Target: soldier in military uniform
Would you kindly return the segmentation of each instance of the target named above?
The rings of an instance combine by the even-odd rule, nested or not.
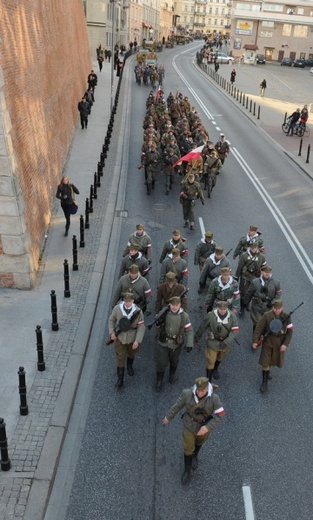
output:
[[[205,189],[208,185],[209,177],[211,177],[212,181],[212,190],[216,184],[217,175],[219,174],[222,167],[222,164],[220,159],[219,159],[217,151],[214,149],[209,152],[209,153],[206,157],[204,164],[203,173],[203,178],[205,186]],[[208,195],[209,197],[209,193],[208,191]]]
[[[229,145],[226,139],[225,140],[225,136],[222,132],[220,135],[220,140],[215,144],[215,148],[218,153],[219,158],[221,161],[222,165],[223,165],[226,158],[229,154]]]
[[[119,273],[119,278],[125,274],[127,274],[129,269],[131,265],[138,265],[141,275],[148,279],[149,265],[148,261],[139,250],[139,244],[132,244],[129,248],[129,254],[123,257]]]
[[[236,247],[233,256],[233,260],[243,252],[247,251],[248,248],[251,242],[256,242],[258,246],[259,252],[264,253],[265,248],[263,243],[263,239],[260,238],[261,234],[262,233],[258,232],[258,227],[254,225],[250,225],[248,231],[247,235],[241,237]]]
[[[182,435],[183,439],[184,461],[184,470],[181,481],[184,486],[190,481],[191,473],[191,469],[197,469],[198,465],[198,454],[201,448],[207,441],[212,433],[222,422],[225,412],[221,402],[217,394],[213,393],[213,389],[208,379],[209,378],[202,377],[195,379],[195,384],[192,388],[184,390],[176,402],[166,414],[162,421],[165,426],[185,407],[185,411],[183,415],[183,430]]]
[[[139,250],[148,261],[151,265],[152,257],[152,247],[151,238],[144,230],[144,224],[137,224],[135,233],[131,234],[129,237],[127,245],[123,253],[123,257],[129,254],[129,249],[131,245],[139,245]]]
[[[112,305],[115,306],[123,298],[123,294],[127,292],[129,293],[133,293],[134,297],[135,304],[143,310],[148,317],[151,314],[152,306],[151,296],[152,294],[151,288],[149,282],[140,274],[138,266],[134,264],[129,267],[128,274],[122,276],[119,280],[113,295]]]
[[[207,312],[209,312],[216,307],[219,301],[227,301],[230,309],[233,313],[238,314],[240,306],[240,294],[238,282],[231,276],[231,269],[228,267],[221,267],[221,275],[213,280],[212,281],[209,287],[208,293],[205,300],[205,307],[207,308]]]
[[[181,156],[176,155],[173,148],[168,148],[168,153],[166,150],[163,157],[163,161],[164,165],[163,170],[165,175],[166,187],[166,195],[168,195],[170,190],[171,189],[172,189],[173,180],[175,173],[175,164]]]
[[[130,293],[125,293],[122,301],[114,307],[109,319],[109,330],[110,340],[115,342],[115,348],[117,363],[117,375],[118,377],[116,385],[117,388],[122,388],[124,381],[124,374],[125,360],[127,360],[127,371],[129,376],[133,376],[134,374],[133,364],[135,355],[138,351],[139,345],[142,343],[145,331],[144,318],[142,310],[134,304],[134,295]],[[119,332],[117,332],[120,321],[123,317],[129,320],[129,329]]]
[[[198,294],[202,293],[205,289],[207,282],[210,284],[213,279],[218,277],[221,273],[221,267],[230,267],[230,263],[229,261],[223,252],[224,251],[222,246],[217,245],[214,252],[207,258],[202,269],[199,281],[199,285]]]
[[[251,242],[246,252],[243,252],[240,256],[238,266],[236,272],[236,278],[239,279],[240,277],[240,282],[239,286],[241,297],[241,307],[239,315],[244,316],[245,307],[244,302],[251,283],[254,278],[260,276],[262,267],[264,267],[266,264],[265,256],[259,252],[257,242]]]
[[[170,240],[166,241],[163,247],[159,262],[162,264],[163,260],[170,254],[172,253],[173,248],[179,249],[180,251],[180,255],[184,260],[188,261],[188,248],[186,244],[186,239],[181,236],[181,232],[178,230],[174,230],[172,233],[172,237]]]
[[[263,338],[259,363],[262,367],[262,383],[260,389],[262,393],[266,392],[269,376],[270,367],[275,366],[283,368],[285,352],[291,341],[293,332],[293,326],[290,314],[287,314],[283,309],[283,302],[277,299],[273,304],[272,310],[265,312],[257,324],[253,334],[253,340],[252,347],[255,351],[260,344],[260,340]],[[278,321],[278,329],[275,327],[276,323],[273,323],[273,320]],[[280,328],[278,319],[280,321]]]
[[[166,368],[170,363],[169,381],[172,385],[174,382],[174,377],[178,364],[180,355],[184,344],[188,353],[193,349],[193,331],[188,314],[181,308],[181,301],[180,297],[175,296],[170,299],[168,312],[165,314],[165,318],[159,329],[157,353],[156,359],[157,369],[157,376],[156,391],[160,393]]]
[[[201,240],[197,245],[195,250],[194,261],[194,265],[199,265],[200,273],[202,272],[204,264],[206,260],[210,255],[214,253],[216,245],[216,243],[213,239],[213,232],[207,231],[204,236]]]
[[[150,195],[151,193],[151,189],[154,189],[156,178],[159,168],[160,156],[156,149],[155,145],[152,141],[150,153],[149,150],[143,158],[143,164],[145,167],[147,177],[146,182],[147,190],[147,194]]]
[[[193,173],[189,173],[186,180],[182,182],[181,187],[180,200],[183,206],[183,217],[185,221],[184,227],[188,227],[190,223],[190,229],[193,230],[195,221],[194,210],[195,202],[198,197],[204,206],[204,197],[202,189],[199,183],[195,181],[195,177]]]
[[[206,337],[207,344],[205,353],[207,360],[207,376],[211,382],[213,377],[218,380],[220,376],[218,370],[220,364],[226,353],[229,353],[232,345],[239,330],[238,321],[236,315],[228,309],[228,301],[218,301],[216,309],[208,313],[203,322],[198,329],[195,336],[195,342],[198,342],[205,331],[209,331]]]
[[[282,292],[280,282],[272,277],[272,268],[266,265],[261,268],[261,277],[253,279],[246,294],[244,302],[243,303],[246,308],[252,299],[252,302],[250,316],[253,323],[253,330],[265,312],[268,312],[272,307],[275,300],[280,299]]]
[[[160,277],[159,278],[159,284],[164,283],[166,273],[170,271],[175,273],[178,282],[184,284],[182,285],[187,286],[188,282],[188,269],[186,260],[182,259],[180,255],[180,250],[177,248],[173,248],[172,253],[167,256],[163,261],[161,265]]]
[[[179,296],[186,290],[185,286],[177,282],[176,274],[170,271],[165,274],[166,282],[158,285],[157,290],[157,296],[156,300],[155,309],[156,314],[160,312],[163,307],[169,304],[170,299],[174,296]],[[181,301],[182,307],[186,312],[187,308],[187,296],[185,295]]]

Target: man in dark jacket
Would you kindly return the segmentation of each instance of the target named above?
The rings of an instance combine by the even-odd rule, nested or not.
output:
[[[288,117],[289,123],[289,127],[288,131],[286,135],[289,136],[289,135],[293,136],[293,132],[294,128],[300,117],[300,108],[297,108],[296,111],[291,114],[292,115]]]
[[[82,129],[86,128],[87,130],[88,122],[88,116],[90,113],[90,106],[85,97],[83,97],[81,101],[78,104],[78,110],[80,114],[81,127]]]

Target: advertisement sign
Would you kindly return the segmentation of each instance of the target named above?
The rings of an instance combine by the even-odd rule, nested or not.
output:
[[[243,38],[236,37],[238,38],[234,38],[234,41],[233,48],[239,50],[237,49],[241,49],[242,39]]]
[[[239,34],[252,35],[253,31],[253,21],[239,20],[237,20],[236,27],[236,34]]]

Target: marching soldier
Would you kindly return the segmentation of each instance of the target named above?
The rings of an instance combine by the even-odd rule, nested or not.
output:
[[[210,255],[214,253],[216,245],[216,243],[213,239],[213,233],[210,231],[206,231],[204,236],[201,240],[197,245],[195,250],[194,261],[194,265],[199,265],[200,273],[203,269],[204,264],[206,260]]]
[[[150,195],[151,193],[151,189],[154,189],[155,182],[159,167],[160,157],[159,153],[156,150],[156,146],[152,141],[150,153],[149,150],[143,157],[143,164],[145,167],[147,177],[146,181],[147,189],[147,194]]]
[[[222,163],[218,155],[217,151],[213,148],[206,157],[204,164],[203,175],[204,183],[206,188],[209,182],[209,176],[212,180],[212,190],[216,184],[216,179],[219,174],[222,167]],[[210,194],[208,191],[208,197]]]
[[[164,283],[166,273],[170,271],[174,273],[176,276],[178,283],[182,283],[186,287],[188,283],[188,269],[186,260],[182,259],[180,255],[180,250],[177,248],[173,248],[172,253],[167,256],[163,261],[161,265],[161,270],[160,274],[159,283]]]
[[[285,352],[291,341],[293,330],[293,325],[291,319],[291,314],[287,314],[283,309],[283,302],[277,299],[273,304],[272,310],[265,312],[258,322],[254,331],[253,338],[252,348],[256,350],[261,343],[262,347],[259,362],[262,367],[262,383],[260,389],[262,393],[266,392],[269,376],[270,367],[275,366],[283,368]]]
[[[261,270],[266,264],[265,256],[259,252],[257,242],[251,242],[246,252],[243,252],[240,256],[238,265],[236,273],[236,278],[240,280],[239,286],[241,297],[241,306],[240,310],[239,315],[244,316],[245,306],[244,304],[249,287],[253,279],[260,276]]]
[[[109,319],[109,331],[110,339],[107,345],[115,341],[115,349],[117,364],[117,378],[116,388],[122,388],[124,383],[124,374],[125,360],[127,360],[127,370],[129,377],[134,375],[133,363],[135,355],[138,351],[139,345],[142,343],[145,331],[144,318],[142,310],[134,304],[134,296],[130,293],[125,293],[122,301],[114,307]]]
[[[207,280],[210,284],[213,279],[218,277],[221,273],[221,267],[230,267],[230,263],[226,256],[223,252],[224,251],[222,246],[217,245],[215,248],[215,252],[210,255],[206,260],[200,275],[198,292],[199,294],[203,292],[206,286]]]
[[[282,292],[280,282],[272,277],[272,268],[266,265],[261,268],[261,277],[253,279],[246,294],[244,302],[243,303],[246,308],[252,299],[252,302],[250,316],[253,323],[253,328],[254,330],[258,322],[265,312],[268,312],[273,306],[274,301],[281,298]]]
[[[216,307],[219,301],[227,301],[229,306],[230,310],[237,315],[240,307],[240,294],[238,282],[231,276],[231,269],[228,267],[222,267],[220,276],[216,278],[211,282],[205,302],[205,307],[207,308],[207,312],[209,312]]]
[[[166,414],[162,421],[164,425],[168,424],[176,415],[180,411],[185,407],[185,412],[183,415],[183,429],[184,471],[181,481],[184,486],[190,481],[191,473],[191,469],[197,469],[198,465],[198,454],[201,448],[207,441],[212,433],[222,422],[225,412],[218,395],[214,393],[208,378],[202,377],[195,379],[195,384],[192,388],[183,390],[182,394],[176,402]]]
[[[188,257],[188,248],[186,244],[186,239],[181,236],[181,232],[178,230],[174,230],[172,233],[172,239],[168,240],[164,245],[162,251],[159,262],[162,263],[165,258],[170,254],[172,253],[173,248],[179,249],[181,258],[183,258],[187,263]]]
[[[263,240],[260,238],[261,234],[262,233],[258,232],[258,227],[254,225],[250,225],[248,231],[247,235],[241,237],[236,247],[233,256],[233,260],[243,252],[247,251],[248,248],[251,243],[252,242],[256,242],[260,252],[264,253],[265,248],[263,244]]]
[[[219,158],[221,161],[222,165],[223,165],[226,158],[229,154],[229,144],[225,138],[225,136],[222,132],[220,135],[220,139],[215,145],[215,149],[217,150]]]
[[[228,301],[217,301],[217,309],[209,312],[203,322],[198,329],[195,336],[195,342],[198,342],[205,331],[208,331],[206,350],[205,354],[207,359],[207,376],[211,382],[213,377],[218,380],[220,376],[218,370],[220,364],[226,353],[230,352],[232,344],[239,330],[237,318],[228,308]]]
[[[129,254],[130,245],[139,245],[139,250],[148,261],[151,265],[152,257],[152,245],[150,236],[144,231],[144,224],[137,224],[135,233],[131,234],[128,240],[127,245],[123,253],[123,257]]]
[[[122,276],[119,280],[116,288],[113,295],[113,301],[112,305],[115,306],[122,298],[124,293],[133,293],[134,297],[134,301],[136,305],[142,309],[148,317],[151,313],[151,297],[152,291],[149,282],[145,278],[141,276],[138,266],[135,264],[129,267],[128,274]]]
[[[129,269],[131,265],[138,265],[141,275],[148,279],[149,265],[148,261],[139,250],[139,244],[134,244],[129,246],[129,254],[122,259],[121,265],[119,273],[119,278],[125,274],[127,274]]]
[[[183,206],[183,217],[185,221],[184,225],[185,229],[190,223],[190,230],[194,230],[194,224],[195,220],[194,211],[195,202],[198,197],[204,206],[204,197],[202,189],[199,183],[195,181],[195,177],[193,173],[189,173],[186,180],[182,182],[181,187],[180,200]]]
[[[155,309],[156,315],[160,312],[163,307],[169,304],[170,300],[173,296],[180,296],[186,289],[184,285],[178,283],[176,278],[176,274],[170,271],[165,274],[166,282],[157,286],[157,295]],[[182,307],[186,312],[187,309],[187,298],[185,295],[181,301]]]
[[[165,174],[166,182],[166,195],[168,195],[170,190],[171,189],[172,189],[174,174],[175,176],[175,164],[178,160],[180,156],[176,155],[173,148],[169,148],[168,151],[165,151],[163,158],[164,167],[163,170]]]
[[[169,309],[165,316],[164,320],[159,329],[158,343],[156,360],[157,364],[157,376],[156,391],[160,392],[162,387],[163,379],[166,368],[170,363],[169,381],[172,385],[174,382],[174,377],[178,364],[180,355],[184,344],[186,345],[186,350],[189,354],[193,347],[193,331],[188,314],[181,308],[181,301],[180,297],[175,296],[170,299],[169,305]]]

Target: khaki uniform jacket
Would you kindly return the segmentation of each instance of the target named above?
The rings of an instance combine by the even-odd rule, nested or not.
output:
[[[204,264],[203,269],[200,276],[199,282],[200,286],[205,287],[206,281],[207,279],[212,280],[217,277],[220,276],[222,267],[230,267],[230,263],[224,254],[219,261],[216,261],[214,252],[206,260]]]
[[[291,320],[291,316],[287,317],[288,315],[286,312],[282,311],[279,317],[276,316],[272,310],[271,311],[265,312],[257,324],[253,334],[253,343],[256,343],[271,329],[269,328],[271,320],[279,318],[282,321],[287,318],[282,325],[282,329],[277,333],[269,333],[263,340],[259,363],[263,366],[277,366],[281,368],[284,362],[284,352],[280,352],[280,348],[283,344],[288,347],[291,341],[293,332],[293,325]]]
[[[129,330],[125,332],[121,332],[118,336],[119,341],[124,345],[131,344],[135,341],[142,343],[145,331],[144,319],[143,312],[141,311],[137,318],[133,322]],[[118,324],[121,318],[125,316],[120,308],[124,306],[122,301],[121,304],[115,306],[109,318],[109,333],[110,337],[115,331],[115,328]],[[134,310],[136,311],[140,308],[134,305]]]
[[[240,238],[233,255],[233,258],[235,258],[241,254],[243,252],[247,251],[247,250],[249,246],[252,241],[256,242],[260,251],[263,252],[264,248],[263,241],[260,237],[260,233],[256,232],[251,238],[248,234]]]
[[[149,271],[149,265],[148,260],[144,257],[142,253],[138,252],[137,257],[135,258],[128,255],[124,257],[123,257],[119,273],[119,278],[125,274],[127,274],[129,269],[131,265],[137,265],[139,268],[141,275],[145,276]]]
[[[212,240],[211,242],[206,242],[205,239],[201,239],[201,240],[197,245],[195,250],[194,261],[194,265],[199,265],[200,261],[200,259],[204,262],[215,250],[216,242]]]
[[[133,292],[136,304],[142,308],[146,305],[146,310],[151,312],[151,303],[152,305],[151,297],[152,293],[150,285],[148,281],[143,277],[139,274],[137,278],[134,280],[130,278],[129,274],[127,274],[122,276],[119,280],[116,288],[113,295],[113,300],[112,304],[115,306],[122,298],[124,293],[129,292]]]
[[[174,242],[172,238],[164,244],[160,258],[159,262],[162,264],[163,260],[170,254],[171,254],[173,249],[176,248],[180,250],[181,254],[181,258],[182,258],[187,261],[188,255],[188,248],[186,244],[185,240],[180,239],[179,242]]]
[[[231,276],[228,283],[224,285],[220,275],[211,282],[205,302],[208,307],[216,308],[218,301],[227,301],[229,304],[229,309],[233,311],[238,311],[240,306],[240,294],[238,282]]]
[[[201,427],[200,423],[202,419],[204,420],[211,416],[212,418],[205,426],[210,433],[221,424],[224,418],[224,409],[217,394],[213,393],[202,400],[200,405],[195,408],[197,402],[195,398],[194,388],[189,389],[185,389],[175,403],[166,414],[166,418],[170,421],[175,417],[177,413],[185,407],[185,412],[183,416],[183,424],[186,429],[197,434]]]
[[[214,148],[216,149],[218,153],[220,158],[222,159],[226,158],[224,157],[229,154],[229,145],[227,141],[226,140],[222,141],[221,140],[216,143]]]
[[[138,245],[139,247],[139,251],[146,257],[149,262],[151,262],[152,258],[152,245],[150,236],[145,232],[144,231],[142,235],[137,235],[137,233],[133,233],[129,238],[127,245],[123,253],[123,257],[129,254],[129,246],[132,245]]]
[[[256,255],[251,255],[249,248],[248,250],[240,255],[238,266],[236,272],[236,277],[238,278],[240,277],[247,280],[252,281],[256,276],[260,275],[261,271],[261,267],[265,266],[266,264],[265,256],[261,253],[257,253]]]
[[[204,197],[202,189],[199,183],[197,182],[189,183],[188,180],[181,182],[181,193],[185,194],[181,197],[182,202],[188,201],[188,202],[196,200],[197,198],[201,198],[199,199],[204,202]]]
[[[188,269],[186,260],[180,258],[174,262],[171,256],[166,257],[161,264],[161,270],[159,280],[160,285],[165,282],[165,277],[166,273],[170,271],[176,274],[178,283],[182,283],[186,287],[188,283]]]
[[[193,329],[188,314],[180,308],[179,313],[172,313],[170,309],[166,315],[164,323],[160,327],[159,337],[158,341],[160,345],[164,346],[172,350],[174,350],[180,346],[177,342],[177,337],[182,334],[186,347],[193,348],[194,342],[194,338]]]
[[[184,292],[185,288],[183,284],[175,283],[171,289],[167,283],[163,283],[158,286],[157,291],[157,297],[155,306],[155,310],[156,314],[160,312],[162,308],[169,304],[169,299],[175,296],[180,296]],[[182,304],[183,309],[186,310],[187,304],[187,300],[186,295],[183,299]]]
[[[199,341],[202,335],[207,330],[208,334],[206,338],[207,344],[207,348],[219,351],[224,351],[229,352],[236,335],[239,331],[238,320],[234,313],[228,310],[226,315],[221,318],[218,315],[218,311],[214,310],[208,314],[198,329],[195,336],[195,341]]]
[[[280,299],[282,293],[281,286],[279,281],[272,278],[267,279],[263,279],[262,277],[253,279],[245,296],[244,305],[247,306],[252,298],[252,306],[257,308],[262,314],[270,309],[272,305],[274,300]]]

